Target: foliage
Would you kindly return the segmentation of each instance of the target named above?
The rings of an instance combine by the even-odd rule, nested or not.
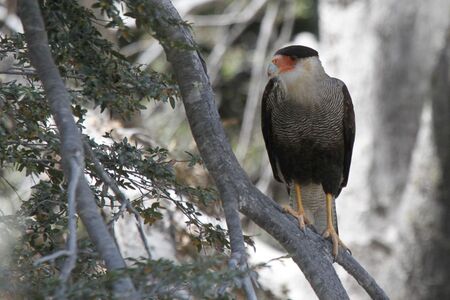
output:
[[[181,265],[176,265],[171,261],[162,259],[145,261],[139,260],[134,260],[134,269],[131,270],[136,281],[140,281],[139,288],[148,291],[148,294],[154,294],[161,299],[173,299],[183,295],[189,294],[202,299],[216,299],[218,298],[227,299],[232,297],[227,292],[226,287],[232,287],[236,284],[235,277],[242,275],[237,271],[231,271],[226,268],[226,256],[216,255],[209,257],[201,257],[191,262]]]
[[[43,298],[48,297],[58,285],[58,275],[62,259],[34,266],[34,261],[38,258],[52,253],[64,247],[67,224],[66,186],[60,164],[59,149],[59,136],[52,120],[42,87],[30,66],[23,35],[15,33],[2,37],[1,43],[3,47],[0,58],[13,57],[15,61],[14,69],[24,73],[23,79],[2,82],[0,92],[0,164],[2,168],[14,168],[35,179],[30,198],[22,201],[19,211],[14,216],[0,216],[0,222],[10,229],[15,228],[20,234],[19,242],[14,247],[11,264],[1,266],[0,281],[4,296]],[[128,59],[117,52],[112,44],[103,38],[94,25],[117,28],[120,35],[125,38],[129,32],[121,17],[114,8],[116,3],[108,1],[98,1],[92,7],[101,9],[111,20],[106,22],[97,17],[92,10],[82,7],[72,0],[40,2],[53,55],[73,99],[73,112],[80,130],[84,131],[88,110],[96,107],[110,112],[112,116],[126,120],[145,108],[145,102],[150,100],[174,103],[178,95],[178,90],[167,75],[133,66]],[[198,157],[190,154],[177,162],[165,148],[136,145],[127,139],[115,140],[110,133],[105,133],[103,143],[98,143],[91,137],[85,135],[86,143],[92,148],[96,157],[122,190],[134,191],[138,196],[130,200],[146,224],[150,226],[165,218],[164,207],[171,204],[186,217],[187,221],[183,233],[195,246],[198,251],[208,249],[221,253],[230,247],[226,230],[205,220],[197,205],[209,206],[217,200],[217,193],[212,188],[202,188],[179,183],[173,168],[175,164],[186,164],[191,167],[199,163]],[[222,259],[204,257],[198,262],[176,264],[166,260],[135,260],[130,272],[148,293],[149,299],[153,296],[163,299],[170,299],[171,290],[183,289],[202,298],[216,297],[220,282],[231,281],[236,274],[229,272]],[[87,237],[82,234],[78,241],[80,252],[68,294],[69,298],[110,298],[109,283],[112,275],[107,273]],[[99,208],[110,208],[113,213],[109,218],[112,223],[124,213],[118,210],[121,205],[93,165],[92,159],[87,158],[86,171]],[[80,223],[79,230],[83,231]]]

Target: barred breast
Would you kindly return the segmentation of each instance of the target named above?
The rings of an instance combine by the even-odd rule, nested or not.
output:
[[[303,184],[315,183],[322,184],[325,190],[337,195],[342,181],[344,152],[343,137],[343,104],[342,85],[340,81],[330,78],[325,80],[315,89],[316,93],[291,93],[296,97],[286,98],[272,107],[272,134],[274,142],[274,149],[277,153],[279,168],[287,182],[295,180]]]
[[[302,99],[302,94],[298,95],[297,99],[289,99],[275,106],[273,110],[273,117],[272,121],[274,134],[279,142],[289,144],[295,147],[304,140],[311,140],[325,147],[330,146],[342,140],[343,130],[342,122],[343,114],[343,107],[342,86],[330,78],[330,80],[325,81],[323,85],[317,89],[318,93],[314,95],[314,99]]]

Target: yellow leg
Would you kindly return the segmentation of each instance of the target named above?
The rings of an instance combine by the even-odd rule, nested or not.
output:
[[[292,208],[288,206],[284,206],[284,211],[292,215],[298,219],[300,228],[303,230],[305,229],[305,224],[310,224],[309,220],[306,218],[301,195],[301,185],[295,182],[294,186],[295,188],[295,193],[297,205],[297,211],[296,211]]]
[[[348,249],[339,238],[339,237],[333,225],[332,208],[333,197],[332,194],[327,193],[326,195],[326,199],[327,221],[327,229],[323,232],[323,237],[326,238],[330,237],[332,241],[333,245],[333,256],[336,258],[338,254],[339,244],[346,250],[348,250]]]

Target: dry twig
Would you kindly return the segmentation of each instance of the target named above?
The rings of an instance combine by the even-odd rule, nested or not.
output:
[[[146,236],[144,231],[143,222],[141,217],[138,211],[134,208],[129,200],[125,195],[120,189],[117,184],[109,175],[106,171],[101,163],[95,155],[88,143],[85,140],[84,145],[84,149],[94,165],[95,170],[97,174],[107,186],[109,186],[119,200],[121,204],[119,210],[111,221],[111,223],[116,222],[123,213],[127,208],[134,216],[136,221],[136,225],[141,239],[149,259],[151,258],[151,253]]]
[[[216,85],[215,84],[219,76],[217,76],[222,65],[222,59],[230,45],[242,34],[259,12],[262,8],[266,4],[267,0],[259,1],[261,0],[253,0],[251,4],[252,10],[249,10],[250,14],[246,14],[247,18],[246,20],[240,23],[235,25],[220,37],[220,38],[216,43],[208,58],[208,74],[210,78],[212,85]]]

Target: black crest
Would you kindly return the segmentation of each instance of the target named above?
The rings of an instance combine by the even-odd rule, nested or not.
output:
[[[295,45],[293,46],[289,46],[278,50],[275,54],[276,55],[283,55],[297,58],[298,59],[311,57],[318,56],[318,52],[315,50],[311,48],[304,46]]]

